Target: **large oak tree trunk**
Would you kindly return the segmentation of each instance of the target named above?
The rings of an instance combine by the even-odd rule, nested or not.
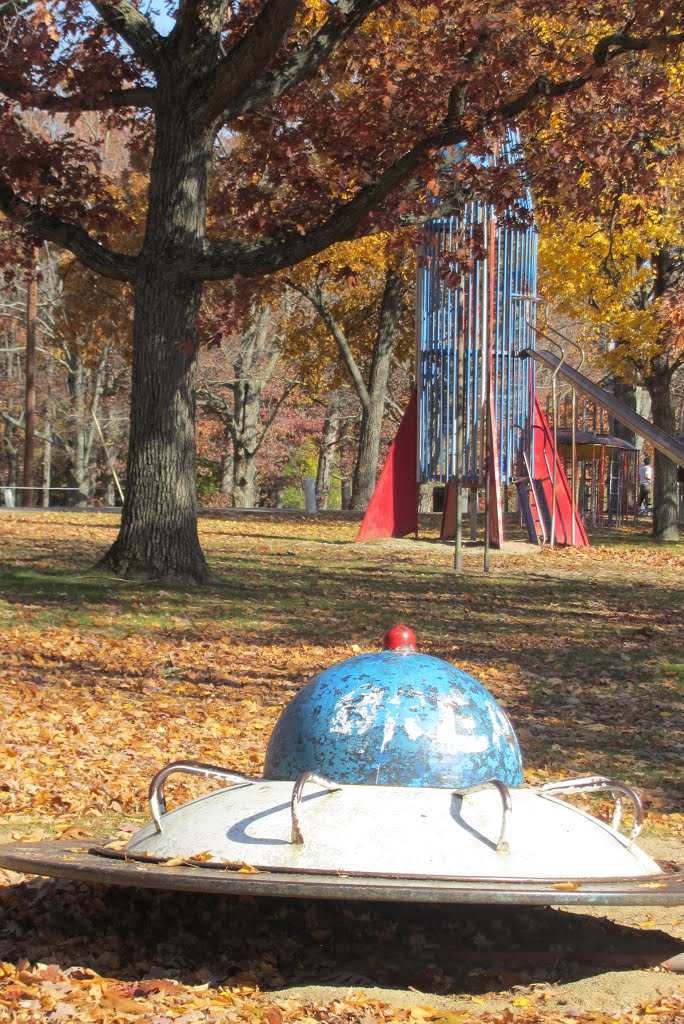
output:
[[[119,536],[102,562],[121,575],[140,578],[176,577],[203,583],[210,575],[198,538],[196,506],[195,415],[195,385],[197,350],[197,319],[202,293],[202,284],[171,277],[166,271],[172,257],[201,250],[205,235],[207,176],[214,133],[192,133],[182,119],[183,103],[175,101],[178,83],[161,81],[155,147],[150,176],[149,211],[146,232],[135,287],[131,412],[126,494]]]
[[[194,335],[200,288],[196,286],[181,288],[153,270],[142,274],[136,288],[130,430],[125,499],[119,536],[104,560],[113,570],[127,576],[152,578],[170,575],[202,581],[209,575],[198,537],[196,507],[195,419],[195,376],[196,358]]]
[[[675,463],[656,449],[654,455],[653,504],[653,538],[662,541],[676,541],[680,537],[677,523],[678,501],[677,469]],[[672,373],[668,366],[666,356],[661,356],[652,360],[653,372],[646,381],[651,399],[653,424],[671,436],[675,436],[675,411],[672,393]]]

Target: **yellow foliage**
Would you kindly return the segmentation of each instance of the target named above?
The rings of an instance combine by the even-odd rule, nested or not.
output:
[[[131,286],[99,275],[87,269],[71,254],[64,252],[57,266],[62,288],[62,301],[56,318],[54,336],[58,346],[79,351],[86,363],[97,358],[106,346],[112,344],[127,353],[130,346],[130,335],[132,320]],[[111,233],[111,242],[118,251],[134,252],[139,249],[144,228],[146,181],[141,174],[128,174],[123,181],[107,184],[110,196],[125,226]]]
[[[642,197],[622,196],[619,200],[606,196],[595,218],[580,218],[569,211],[541,229],[539,259],[541,286],[557,311],[566,314],[583,325],[581,341],[594,347],[604,367],[629,381],[636,382],[642,369],[674,345],[679,349],[683,340],[664,329],[665,321],[661,315],[663,299],[654,295],[655,269],[654,260],[657,253],[684,245],[684,176],[682,164],[674,164],[662,180],[657,204]]]
[[[321,282],[329,309],[344,331],[355,358],[362,365],[370,357],[376,337],[379,313],[387,270],[391,268],[399,270],[408,284],[405,300],[407,307],[395,352],[396,358],[401,361],[409,357],[413,347],[413,281],[415,277],[415,262],[414,231],[407,231],[401,240],[386,234],[373,235],[335,245],[316,257],[301,264],[285,276],[293,283],[311,287],[317,279]],[[348,382],[348,376],[338,359],[338,350],[328,330],[319,317],[304,302],[292,317],[287,334],[286,349],[303,361],[303,372],[313,389],[318,389],[324,377],[333,387]]]

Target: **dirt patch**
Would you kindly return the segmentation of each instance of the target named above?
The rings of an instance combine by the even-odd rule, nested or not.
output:
[[[536,1006],[539,1010],[580,1013],[594,1010],[617,1015],[635,1006],[654,1003],[661,997],[684,993],[684,975],[662,969],[660,962],[684,950],[684,907],[603,907],[599,908],[510,909],[480,918],[468,909],[463,912],[463,937],[471,936],[472,948],[460,950],[465,963],[459,965],[460,986],[454,985],[451,992],[410,984],[387,987],[373,985],[372,973],[360,960],[357,971],[335,985],[333,971],[330,984],[311,984],[283,987],[268,994],[275,1001],[287,998],[306,1003],[326,1003],[349,996],[350,989],[363,989],[367,997],[400,1008],[423,1005],[450,1012],[495,1013],[508,1008]],[[656,860],[684,864],[684,841],[644,838],[639,844]],[[447,949],[440,969],[447,974],[455,966]],[[407,963],[405,973],[407,983],[412,972]],[[428,930],[430,910],[425,911]],[[497,980],[510,982],[498,987]]]
[[[442,561],[445,549],[453,549],[454,544],[453,539],[442,540],[437,537],[410,538],[393,538],[368,541],[358,545],[361,550],[370,548],[378,552],[386,551],[395,552],[399,555],[405,555],[408,551],[415,552],[419,551],[428,555],[432,552],[438,553]],[[538,555],[543,549],[539,546],[520,540],[509,540],[504,543],[500,549],[490,547],[490,558],[500,560],[508,557],[514,557]],[[462,547],[463,555],[469,558],[476,557],[482,558],[484,554],[484,544],[482,540],[473,541],[464,540]]]

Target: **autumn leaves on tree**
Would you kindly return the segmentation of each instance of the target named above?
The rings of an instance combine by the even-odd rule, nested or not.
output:
[[[677,434],[673,383],[684,367],[684,323],[681,312],[684,299],[684,169],[681,158],[681,86],[684,67],[680,59],[667,62],[650,57],[639,62],[639,68],[657,88],[650,97],[642,97],[636,118],[628,105],[603,114],[606,130],[602,135],[595,127],[585,140],[594,154],[591,160],[578,155],[572,139],[583,116],[589,125],[595,125],[597,96],[583,95],[574,110],[555,115],[554,156],[577,164],[572,188],[554,195],[541,234],[540,260],[542,289],[554,298],[556,309],[582,325],[581,337],[587,352],[599,373],[612,375],[621,383],[643,387],[649,393],[653,423],[672,437]],[[675,464],[655,450],[653,535],[662,541],[677,539],[677,481]],[[630,97],[630,74],[622,77],[628,101]]]
[[[653,5],[601,0],[588,11],[573,4],[558,17],[558,4],[549,0],[426,4],[419,0],[244,0],[190,0],[170,5],[171,23],[154,22],[133,0],[96,0],[65,5],[49,0],[4,0],[0,5],[3,63],[0,79],[0,208],[24,238],[47,240],[69,251],[92,272],[130,285],[134,312],[131,411],[126,500],[120,533],[104,562],[121,574],[206,580],[208,573],[196,529],[195,394],[199,315],[205,281],[255,278],[291,268],[337,242],[415,222],[435,211],[427,192],[449,207],[470,193],[501,200],[511,186],[500,174],[485,175],[480,162],[466,162],[445,175],[443,149],[466,143],[473,153],[486,153],[505,125],[516,119],[525,134],[537,136],[567,99],[588,92],[600,99],[573,141],[579,161],[593,159],[581,145],[601,124],[614,131],[605,112],[618,105],[636,113],[645,99],[654,104],[662,75],[644,75],[638,61],[655,49],[664,62],[684,38],[684,14],[679,1]],[[147,180],[144,238],[133,251],[112,242],[113,203],[103,184],[99,152],[77,128],[82,115],[95,109],[126,137],[131,163]],[[559,166],[542,159],[532,171],[541,185],[559,174]],[[210,184],[219,174],[224,184],[210,192]]]

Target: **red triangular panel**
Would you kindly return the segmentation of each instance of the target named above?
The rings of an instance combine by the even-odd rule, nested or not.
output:
[[[536,489],[541,491],[550,515],[553,498],[553,434],[547,419],[537,397],[535,397],[534,424],[534,460],[533,475]],[[556,452],[556,510],[555,541],[557,545],[572,545],[572,511],[571,490],[560,456]],[[574,546],[589,546],[589,541],[577,508],[575,508],[575,531]]]
[[[356,538],[356,542],[393,537],[401,537],[418,531],[417,435],[417,392],[414,388]]]

